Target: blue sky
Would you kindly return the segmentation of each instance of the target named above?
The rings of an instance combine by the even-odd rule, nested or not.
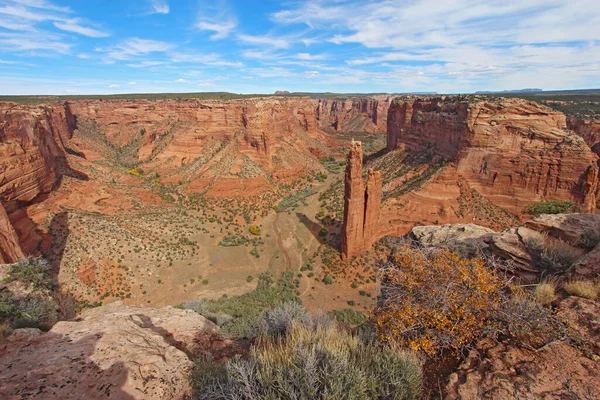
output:
[[[231,0],[194,1],[170,0],[0,0],[0,94],[99,94],[112,93],[225,91],[237,93],[271,93],[278,90],[324,92],[395,92],[432,91],[452,93],[537,87],[547,89],[600,88],[600,0],[529,0],[525,1],[415,0],[366,1],[362,0],[235,1]]]

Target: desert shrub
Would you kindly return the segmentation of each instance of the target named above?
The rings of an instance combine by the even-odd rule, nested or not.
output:
[[[315,327],[294,323],[286,335],[278,338],[262,336],[253,345],[248,359],[236,358],[223,365],[216,365],[205,357],[197,363],[191,378],[200,399],[334,399],[419,399],[422,382],[422,374],[419,360],[411,353],[403,351],[392,345],[379,345],[375,343],[364,343],[357,337],[350,334],[333,324],[319,325]]]
[[[351,327],[366,324],[367,320],[366,316],[360,312],[352,309],[345,309],[341,310],[335,310],[328,313],[327,316],[330,319],[341,323]]]
[[[329,232],[328,233],[328,229],[323,227],[323,228],[320,229],[318,234],[319,234],[320,237],[325,237],[327,236]]]
[[[46,289],[51,290],[56,287],[56,283],[51,274],[51,270],[49,262],[41,257],[36,257],[28,256],[11,265],[4,283],[8,283],[19,280],[26,288],[33,287],[33,289]]]
[[[600,242],[600,232],[589,230],[584,233],[581,238],[581,245],[585,250],[590,251],[596,247]]]
[[[537,285],[535,289],[534,296],[536,302],[542,305],[546,305],[551,303],[555,297],[555,285],[550,282],[542,282]]]
[[[316,193],[314,189],[310,188],[305,189],[301,190],[291,193],[280,201],[280,202],[276,207],[276,212],[285,212],[290,211],[296,207],[297,207],[299,203],[305,202],[306,198],[310,197]]]
[[[431,355],[445,349],[459,349],[477,339],[482,333],[482,328],[493,315],[494,310],[500,305],[502,282],[494,272],[486,267],[485,261],[481,258],[463,259],[458,254],[446,249],[428,255],[403,243],[395,251],[390,263],[383,271],[380,304],[375,308],[373,316],[375,327],[381,340],[387,342],[396,342],[415,350],[421,350]]]
[[[574,212],[579,212],[578,208],[570,201],[548,200],[550,201],[535,202],[531,204],[524,208],[523,213],[532,215],[537,216],[543,214],[558,214]]]
[[[569,294],[593,300],[597,299],[598,293],[598,289],[594,283],[589,281],[583,281],[574,281],[570,282],[565,285],[565,289]]]
[[[7,290],[5,290],[0,293],[0,323],[6,323],[15,328],[19,328],[32,327],[47,330],[58,321],[58,305],[53,299],[47,298],[32,294],[25,297],[17,297]]]
[[[130,169],[126,172],[130,175],[135,176],[141,178],[143,177],[144,173],[140,168],[132,168],[134,169]]]
[[[525,243],[532,257],[534,264],[539,268],[543,275],[549,275],[564,274],[570,270],[574,262],[578,260],[584,253],[582,250],[575,248],[563,241],[554,239],[550,239],[542,235],[540,238],[526,240]]]
[[[223,297],[217,300],[208,301],[190,302],[184,304],[183,308],[193,309],[220,326],[222,331],[235,337],[252,338],[258,334],[260,326],[265,326],[261,320],[265,318],[265,313],[274,309],[280,305],[299,301],[293,279],[294,272],[290,270],[283,273],[275,283],[269,273],[263,273],[258,276],[257,288],[253,291],[240,296],[232,297]],[[281,314],[273,314],[271,322],[278,321],[283,318]]]
[[[296,302],[287,302],[277,307],[270,311],[265,312],[261,317],[257,319],[255,336],[266,335],[273,337],[278,337],[286,334],[291,327],[293,322],[296,321],[304,325],[308,325],[312,324],[312,318],[303,306]]]
[[[249,231],[252,235],[259,236],[260,236],[261,232],[261,230],[259,226],[253,225],[251,227],[250,225]]]
[[[567,324],[556,316],[551,308],[543,306],[528,296],[524,295],[518,295],[511,298],[506,298],[496,310],[492,328],[494,336],[500,333],[510,336],[519,342],[531,346],[538,347],[555,340],[564,338],[568,336],[568,328]]]

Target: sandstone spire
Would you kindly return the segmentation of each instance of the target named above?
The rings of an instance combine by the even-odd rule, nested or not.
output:
[[[363,182],[362,175],[362,163],[363,159],[362,144],[353,140],[347,159],[345,178],[344,213],[341,242],[341,257],[345,260],[357,255],[362,251],[370,248],[376,233],[382,194],[382,172],[369,169],[366,186]]]

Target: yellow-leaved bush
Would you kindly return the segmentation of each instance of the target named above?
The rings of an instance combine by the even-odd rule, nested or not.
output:
[[[395,342],[415,350],[433,354],[445,349],[459,349],[472,342],[480,336],[487,322],[499,306],[502,299],[501,292],[503,282],[492,270],[488,268],[482,258],[465,259],[450,250],[441,250],[429,255],[420,250],[404,245],[396,249],[391,265],[382,272],[382,292],[379,305],[374,309],[373,318],[377,332],[381,340]]]

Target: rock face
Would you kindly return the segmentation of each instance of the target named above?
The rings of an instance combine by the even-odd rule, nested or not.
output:
[[[600,156],[600,120],[592,118],[579,117],[571,115],[567,117],[567,125],[568,129],[573,130],[577,135],[581,136],[588,145],[593,150]]]
[[[363,181],[362,172],[363,152],[361,143],[353,141],[348,155],[345,176],[344,213],[341,242],[341,258],[347,260],[370,248],[376,238],[377,232],[382,193],[382,175],[381,171],[368,170],[366,185]]]
[[[294,150],[303,155],[310,155],[311,150],[318,151],[326,140],[318,130],[314,107],[310,98],[269,97],[244,100],[160,100],[78,101],[70,103],[73,113],[80,119],[93,120],[111,143],[123,146],[142,135],[143,140],[138,153],[138,160],[145,162],[154,160],[158,163],[165,162],[174,167],[188,165],[212,152],[215,145],[228,146],[231,153],[236,152],[270,171],[279,168],[288,169],[287,161],[295,165],[293,157],[286,160],[286,154]]]
[[[518,213],[531,202],[549,199],[574,200],[586,212],[593,212],[596,208],[598,192],[598,156],[590,150],[582,138],[568,131],[565,116],[561,113],[535,103],[517,99],[501,99],[493,102],[488,99],[451,97],[426,98],[406,97],[393,100],[388,115],[387,142],[388,150],[400,149],[418,152],[429,152],[453,163],[459,177],[463,177],[469,186],[488,198],[494,203],[514,213]]]
[[[192,394],[187,376],[193,364],[187,354],[219,349],[224,343],[217,331],[216,326],[195,312],[188,310],[180,310],[169,307],[158,309],[131,307],[117,302],[101,307],[87,310],[74,321],[57,323],[49,332],[42,334],[31,332],[36,330],[17,330],[0,351],[0,398],[13,398],[73,399],[77,398],[100,399],[183,399]]]
[[[320,128],[326,131],[348,133],[357,132],[378,133],[385,134],[387,125],[387,116],[390,103],[392,97],[385,95],[371,96],[373,97],[363,98],[333,99],[327,98],[315,100],[317,122]]]
[[[0,102],[0,203],[4,207],[0,212],[0,254],[3,262],[12,262],[23,255],[15,240],[13,227],[20,225],[23,215],[19,212],[21,207],[36,201],[40,196],[49,192],[56,186],[64,173],[69,172],[63,140],[70,138],[73,131],[74,119],[68,104],[49,106],[28,106]]]

